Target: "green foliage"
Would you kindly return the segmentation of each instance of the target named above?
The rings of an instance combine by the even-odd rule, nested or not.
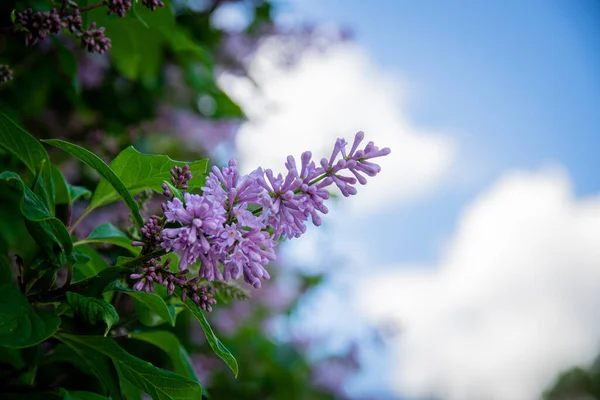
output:
[[[84,296],[76,293],[68,292],[66,294],[67,302],[78,316],[87,322],[94,325],[101,321],[106,325],[105,336],[107,335],[113,325],[119,321],[119,315],[113,306],[109,303],[103,300]]]
[[[110,288],[126,294],[132,298],[134,302],[137,314],[140,320],[145,325],[151,327],[167,323],[175,327],[175,319],[176,317],[174,309],[169,307],[161,297],[155,293],[149,293],[133,290],[123,286],[115,282]]]
[[[7,283],[0,286],[0,297],[2,300],[0,303],[0,346],[19,348],[33,346],[47,339],[57,331],[60,325],[61,320],[51,312],[46,310],[37,310],[33,308],[15,285],[11,283]]]
[[[109,222],[104,224],[100,225],[93,230],[87,238],[77,242],[78,245],[93,243],[101,243],[112,244],[123,248],[135,255],[139,254],[140,249],[132,245],[132,239]]]
[[[134,221],[139,229],[143,224],[143,219],[141,215],[137,204],[128,190],[115,173],[111,169],[108,165],[97,156],[91,152],[81,147],[65,141],[56,139],[44,140],[44,142],[64,150],[95,170],[102,177],[106,179],[126,204],[129,209]]]
[[[63,204],[71,205],[74,202],[80,198],[89,199],[92,193],[88,189],[78,186],[69,185],[56,165],[51,165],[51,172],[55,190],[55,201],[56,205]]]
[[[14,195],[13,199],[17,201],[22,215],[25,218],[26,226],[32,237],[49,258],[54,265],[60,265],[71,254],[73,246],[69,233],[63,223],[52,215],[44,202],[30,189],[26,186],[18,175],[12,172],[6,171],[0,174],[0,187],[2,191],[11,191]]]
[[[17,125],[9,118],[4,114],[0,112],[0,147],[6,150],[12,154],[25,164],[32,176],[38,176],[42,180],[45,193],[45,198],[49,201],[45,204],[52,213],[54,209],[54,191],[52,183],[49,158],[48,155],[39,141]]]
[[[595,400],[600,398],[600,357],[591,365],[587,367],[574,367],[562,372],[556,379],[552,386],[544,392],[542,398],[545,400],[561,400],[584,399]]]
[[[61,334],[56,334],[58,339],[81,354],[92,354],[107,357],[112,361],[117,372],[132,384],[155,400],[169,399],[180,400],[198,400],[201,396],[201,388],[198,382],[189,379],[177,374],[155,367],[151,364],[129,354],[109,338],[94,336],[84,336]]]
[[[238,364],[236,359],[217,337],[214,333],[211,327],[203,313],[190,298],[187,298],[184,304],[195,318],[197,319],[201,326],[211,349],[224,361],[234,374],[236,378],[238,374]],[[180,290],[175,289],[177,293],[180,294]]]
[[[73,275],[75,280],[78,281],[97,275],[101,271],[109,267],[105,260],[93,249],[90,247],[82,244],[78,244],[74,253],[77,262],[73,266]]]
[[[90,351],[89,347],[74,341],[67,340],[71,337],[74,338],[77,336],[67,336],[66,338],[61,335],[54,336],[66,345],[70,349],[80,357],[76,362],[83,361],[87,367],[85,370],[90,372],[100,381],[105,393],[110,395],[114,400],[123,400],[119,383],[119,376],[115,367],[109,356],[97,351]],[[74,356],[67,359],[73,363]],[[112,339],[105,338],[108,342]]]
[[[162,182],[170,179],[170,170],[175,166],[181,166],[188,164],[194,177],[189,183],[190,188],[198,188],[202,186],[204,182],[204,176],[207,166],[207,159],[188,163],[175,161],[164,155],[153,155],[140,153],[134,148],[130,146],[121,152],[113,161],[110,166],[112,170],[118,177],[130,193],[134,195],[139,193],[146,189],[150,189],[158,193],[162,193]],[[90,204],[91,209],[99,207],[110,203],[118,199],[118,195],[115,190],[107,180],[103,178],[98,185],[95,191]]]
[[[174,371],[175,372],[190,379],[197,381],[198,380],[194,371],[191,360],[188,353],[179,340],[173,333],[166,331],[150,331],[146,332],[133,333],[129,336],[133,339],[141,340],[149,343],[163,350],[169,357],[173,365]]]

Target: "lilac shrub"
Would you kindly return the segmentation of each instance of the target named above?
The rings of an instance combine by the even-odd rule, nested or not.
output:
[[[330,196],[328,188],[334,184],[345,197],[357,194],[356,183],[367,184],[367,177],[375,177],[382,168],[370,160],[389,154],[390,148],[379,149],[372,141],[359,150],[364,137],[363,132],[358,132],[349,151],[345,139],[338,139],[329,159],[323,158],[316,164],[310,151],[302,153],[299,165],[291,155],[284,164],[288,173],[275,175],[272,170],[259,168],[246,175],[240,175],[234,159],[224,168],[213,167],[200,194],[185,192],[178,198],[173,191],[186,188],[191,175],[189,170],[177,167],[172,172],[172,190],[165,182],[163,194],[170,198],[162,206],[164,217],[152,216],[142,229],[143,239],[135,244],[143,247],[146,252],[161,248],[178,256],[178,274],[168,271],[168,261],[158,270],[154,260],[141,273],[132,275],[131,279],[140,279],[134,286],[139,290],[152,291],[155,282],[167,286],[172,294],[175,285],[182,287],[182,296],[193,295],[195,302],[205,309],[211,308],[204,298],[210,297],[205,290],[200,293],[199,278],[208,281],[228,281],[243,278],[245,282],[257,288],[261,288],[261,281],[271,278],[265,266],[276,259],[275,248],[280,241],[299,237],[306,232],[306,224],[310,219],[315,226],[321,225],[321,214],[327,214],[328,208],[324,203]],[[185,274],[199,261],[200,266],[190,289]]]

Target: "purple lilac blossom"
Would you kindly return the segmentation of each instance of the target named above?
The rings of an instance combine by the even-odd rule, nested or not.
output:
[[[337,140],[330,158],[321,160],[318,166],[313,160],[310,151],[302,154],[299,167],[293,157],[289,156],[285,165],[288,174],[275,176],[270,169],[264,171],[260,168],[247,175],[239,176],[236,161],[231,160],[226,168],[213,167],[201,195],[185,193],[183,202],[176,198],[164,204],[163,208],[167,222],[178,226],[163,228],[161,246],[168,251],[173,251],[179,255],[179,269],[184,270],[200,259],[199,277],[209,281],[237,279],[243,275],[245,281],[259,289],[262,280],[271,278],[264,266],[275,259],[275,247],[279,238],[288,239],[301,236],[306,230],[306,223],[310,218],[315,226],[321,225],[320,213],[325,214],[329,211],[323,202],[330,197],[326,187],[335,184],[346,197],[357,193],[355,183],[366,184],[366,176],[374,176],[380,171],[380,167],[368,160],[390,154],[390,148],[379,149],[371,141],[362,149],[358,149],[365,136],[360,131],[356,136],[350,151],[346,152],[347,142],[343,139]],[[352,176],[342,175],[346,169]]]

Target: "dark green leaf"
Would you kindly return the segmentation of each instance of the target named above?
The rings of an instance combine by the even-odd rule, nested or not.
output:
[[[79,85],[79,81],[77,78],[77,72],[78,66],[77,59],[74,52],[70,49],[65,46],[56,36],[50,36],[53,42],[57,53],[61,71],[72,85],[73,92],[76,96],[79,92],[80,88]]]
[[[123,256],[119,256],[117,257],[116,266],[121,266],[133,260],[135,258],[133,257]]]
[[[130,238],[124,233],[110,223],[105,223],[94,229],[87,238],[77,242],[76,245],[91,243],[106,243],[115,245],[126,249],[136,255],[140,253],[140,248],[131,245],[132,239]]]
[[[158,193],[162,193],[162,182],[171,180],[170,170],[176,165],[180,167],[188,163],[173,160],[165,155],[155,155],[139,153],[136,149],[130,146],[117,155],[111,164],[111,168],[120,179],[132,195],[139,193],[147,189],[151,189]],[[117,194],[114,189],[110,186],[106,180],[101,180],[98,185],[91,201],[90,208],[95,208],[112,202],[118,199]],[[207,159],[189,163],[190,169],[194,178],[187,184],[191,188],[196,188],[201,187],[204,183],[204,175],[206,171],[207,163]]]
[[[65,397],[64,400],[109,400],[108,398],[99,394],[93,392],[81,391],[72,391],[68,392],[68,397]]]
[[[26,220],[26,225],[31,235],[48,256],[53,260],[54,264],[60,265],[62,263],[61,256],[64,252],[65,256],[70,256],[72,249],[72,242],[69,234],[63,223],[52,215],[42,200],[25,185],[17,174],[7,171],[0,174],[0,186],[8,190],[14,191],[20,200],[20,209],[23,216]]]
[[[142,45],[143,37],[136,35],[135,29],[132,29],[131,24],[139,21],[128,21],[125,23],[113,19],[104,21],[107,36],[111,37],[112,41],[112,45],[110,51],[110,57],[116,68],[125,76],[132,80],[137,80],[141,65],[140,49]],[[152,45],[152,43],[143,43],[146,45]]]
[[[51,166],[52,177],[55,189],[55,204],[70,204],[80,197],[87,198],[91,198],[91,192],[87,189],[83,187],[70,185],[66,181],[60,170],[54,165]]]
[[[9,257],[5,254],[0,254],[0,282],[7,283],[12,281],[13,277],[12,270]]]
[[[58,334],[54,336],[61,341],[78,355],[79,360],[87,365],[87,369],[83,370],[93,373],[98,378],[102,385],[111,397],[115,400],[123,400],[121,389],[119,383],[119,376],[114,365],[109,357],[105,354],[95,351],[90,351],[89,347],[83,346],[75,340],[69,340],[69,338],[76,338],[76,336]]]
[[[54,184],[55,192],[55,204],[69,204],[71,203],[68,185],[64,177],[59,169],[54,165],[52,165],[51,168],[52,179]]]
[[[173,333],[166,331],[149,331],[129,334],[131,338],[145,341],[152,344],[161,349],[169,356],[173,364],[174,372],[196,381],[198,380],[194,371],[189,355],[178,339]]]
[[[193,301],[188,297],[184,303],[184,304],[200,323],[209,344],[212,349],[229,367],[233,372],[236,378],[238,373],[238,367],[237,360],[215,335],[210,325],[206,319],[203,313]],[[181,289],[175,291],[180,295]]]
[[[35,310],[15,285],[10,283],[0,286],[0,330],[0,346],[19,348],[33,346],[45,340],[56,332],[60,324],[61,320],[50,312],[43,310]]]
[[[39,141],[16,124],[4,114],[0,112],[0,146],[15,156],[25,164],[33,176],[40,175],[47,195],[51,202],[54,197],[50,167],[50,161],[47,153]],[[53,201],[46,206],[53,212],[54,208]]]
[[[148,362],[135,357],[124,350],[112,339],[99,336],[79,336],[63,334],[56,334],[57,338],[70,346],[79,348],[85,354],[95,353],[111,358],[120,376],[126,379],[143,392],[148,394],[153,400],[197,400],[201,398],[201,387],[197,382],[171,372],[155,367]]]
[[[123,183],[108,165],[97,156],[86,149],[65,141],[57,139],[49,139],[44,142],[64,150],[77,158],[98,172],[102,178],[106,180],[124,201],[129,209],[138,228],[141,228],[143,224],[143,219],[141,215],[137,204]],[[94,208],[90,206],[89,209]]]
[[[134,3],[131,10],[132,15],[141,23],[144,27],[149,28],[149,26],[147,22],[145,20],[140,14],[137,10],[138,3]]]
[[[85,296],[71,292],[67,292],[66,295],[68,303],[79,317],[93,325],[94,325],[102,321],[106,325],[105,336],[107,335],[113,325],[119,321],[119,315],[113,306],[109,303],[103,300]]]
[[[141,322],[147,326],[156,326],[165,323],[175,326],[175,316],[168,307],[164,300],[160,296],[155,293],[148,293],[127,288],[115,282],[110,288],[125,293],[133,298],[137,313]]]
[[[86,188],[81,186],[68,185],[70,200],[71,198],[71,202],[73,202],[79,198],[82,197],[86,199],[90,198],[92,194],[92,192]]]
[[[73,265],[74,279],[77,281],[94,276],[104,269],[109,267],[105,260],[93,249],[91,247],[84,245],[77,245],[74,252],[76,260],[74,267]]]
[[[83,294],[92,297],[97,297],[101,295],[105,290],[110,285],[122,276],[127,273],[131,272],[131,270],[127,268],[117,267],[109,267],[104,269],[94,277],[90,278],[90,282]]]
[[[130,382],[126,379],[122,377],[120,377],[120,381],[122,393],[124,396],[126,400],[142,400],[142,392]]]

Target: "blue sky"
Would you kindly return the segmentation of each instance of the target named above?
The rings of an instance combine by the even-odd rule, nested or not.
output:
[[[600,62],[600,3],[590,0],[567,2],[540,0],[516,1],[407,1],[379,0],[374,2],[326,0],[322,1],[298,1],[281,8],[298,19],[349,27],[355,33],[355,41],[366,49],[378,65],[405,78],[409,85],[408,111],[415,125],[436,129],[451,129],[459,141],[461,159],[470,161],[458,164],[457,175],[463,175],[465,181],[448,182],[436,195],[397,209],[397,218],[380,215],[380,228],[395,234],[388,237],[397,251],[381,254],[381,262],[430,260],[436,256],[436,247],[451,231],[461,208],[484,187],[509,168],[535,168],[550,164],[563,164],[571,175],[576,195],[594,194],[600,190]],[[399,223],[411,230],[396,229]]]

